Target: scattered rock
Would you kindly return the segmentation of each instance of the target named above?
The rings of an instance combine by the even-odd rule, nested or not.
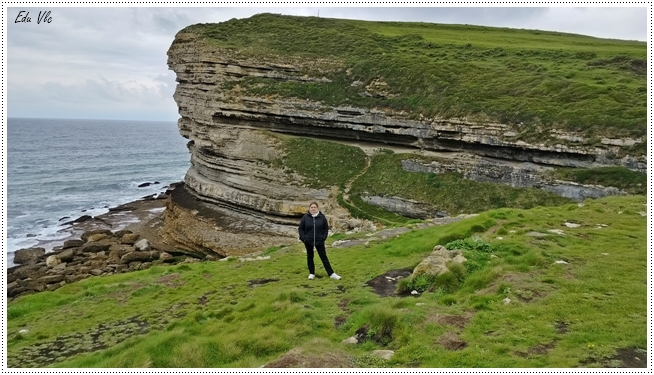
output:
[[[81,223],[92,219],[92,216],[88,215],[83,215],[76,219],[75,220],[66,222],[61,225],[68,225],[72,224]]]
[[[104,234],[108,237],[114,236],[113,235],[113,234],[110,230],[104,229],[99,229],[95,230],[92,230],[84,232],[80,237],[81,239],[84,243],[89,242],[89,238],[97,234]]]
[[[546,237],[550,235],[548,234],[542,233],[533,231],[526,233],[525,235],[533,237]]]
[[[134,245],[138,240],[140,236],[139,234],[131,233],[127,233],[122,236],[120,240],[121,243],[124,244]]]
[[[557,260],[553,263],[558,264],[569,264],[569,263],[563,260]]]
[[[342,344],[358,344],[358,341],[356,337],[352,336],[342,341]]]
[[[565,234],[562,230],[556,229],[552,229],[548,230],[548,232],[560,235],[565,235]]]
[[[508,298],[503,299],[503,303],[506,305],[511,303],[511,299],[507,297]]]
[[[46,264],[49,268],[53,268],[61,263],[61,259],[56,255],[52,255],[46,258]]]
[[[462,263],[466,261],[465,258],[459,250],[454,250],[450,251],[438,244],[433,250],[432,253],[420,262],[413,271],[411,276],[414,277],[423,274],[437,276],[448,271],[447,264],[450,262]]]
[[[134,246],[137,251],[147,251],[151,250],[150,244],[148,240],[144,238],[135,243]]]
[[[375,350],[371,352],[371,355],[385,360],[390,360],[394,354],[395,352],[391,350]]]
[[[106,251],[110,248],[111,244],[109,243],[91,242],[87,242],[81,247],[81,251],[84,252],[89,252],[96,253]]]
[[[82,246],[85,243],[83,242],[85,241],[72,239],[73,240],[66,240],[64,243],[62,248],[65,249]]]
[[[16,264],[24,264],[29,263],[36,260],[45,254],[45,248],[27,248],[18,250],[14,253],[14,258],[13,262]]]
[[[577,228],[581,226],[581,224],[571,222],[567,222],[567,221],[562,224],[569,228]]]

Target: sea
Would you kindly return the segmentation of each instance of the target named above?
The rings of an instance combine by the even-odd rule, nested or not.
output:
[[[182,181],[190,165],[190,154],[186,146],[187,140],[180,135],[175,121],[145,121],[21,118],[8,118],[6,129],[6,228],[5,257],[7,267],[13,265],[13,253],[18,249],[36,246],[46,248],[50,252],[54,246],[60,246],[69,233],[60,231],[64,222],[76,219],[83,215],[95,216],[108,212],[109,208],[133,201],[148,195],[164,192],[171,183]],[[146,183],[151,183],[145,187],[137,187]]]

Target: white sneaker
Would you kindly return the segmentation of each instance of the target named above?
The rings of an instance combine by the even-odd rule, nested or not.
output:
[[[315,278],[315,275],[313,274],[309,274],[308,279],[311,280]]]
[[[332,273],[330,276],[330,278],[336,280],[340,280],[341,278],[342,277],[336,274],[337,273]]]

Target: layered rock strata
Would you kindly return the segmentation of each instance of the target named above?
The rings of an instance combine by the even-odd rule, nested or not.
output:
[[[349,219],[337,205],[334,191],[308,188],[302,185],[302,176],[290,176],[270,164],[282,157],[277,138],[270,136],[270,132],[296,136],[307,136],[338,140],[356,140],[360,143],[371,142],[412,147],[419,150],[464,152],[479,157],[552,166],[590,167],[620,165],[639,171],[646,170],[646,158],[626,156],[628,148],[644,140],[603,139],[595,145],[576,135],[557,131],[547,135],[547,143],[532,144],[519,140],[520,127],[497,123],[482,123],[461,119],[427,118],[380,108],[359,108],[346,105],[332,106],[299,98],[284,98],[274,95],[251,96],[241,85],[247,79],[279,80],[320,84],[330,82],[322,74],[330,69],[344,68],[339,61],[311,61],[280,57],[245,57],[232,50],[218,48],[197,34],[184,30],[178,33],[168,52],[168,66],[176,73],[178,85],[174,95],[181,117],[178,122],[181,135],[189,139],[192,165],[185,177],[185,191],[197,206],[188,204],[190,198],[172,199],[166,214],[166,234],[189,250],[226,256],[233,252],[254,249],[295,240],[297,236],[295,226],[311,201],[320,201],[332,224],[337,227]],[[418,217],[433,215],[428,209],[383,198],[386,205],[402,205],[418,212]],[[520,171],[526,180],[538,179],[528,172]],[[353,81],[352,85],[370,91],[369,87]],[[579,197],[585,193],[573,192]],[[369,201],[380,200],[370,196]]]

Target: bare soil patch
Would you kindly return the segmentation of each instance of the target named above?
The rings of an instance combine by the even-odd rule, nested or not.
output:
[[[427,317],[425,323],[435,323],[441,325],[447,325],[456,327],[461,329],[468,325],[470,321],[471,317],[459,315],[441,314],[436,314]]]
[[[178,280],[180,276],[180,275],[176,273],[172,273],[172,274],[165,275],[157,279],[156,283],[164,285],[169,287],[174,288],[181,286],[182,286],[186,283],[182,280]]]
[[[403,268],[405,269],[391,270],[365,283],[365,285],[372,287],[375,293],[382,297],[391,296],[397,296],[396,290],[396,286],[398,282],[401,278],[405,278],[411,275],[414,269],[410,268]]]
[[[467,347],[467,342],[463,340],[454,332],[448,331],[442,335],[437,339],[437,343],[443,346],[446,350],[456,351],[461,350]]]
[[[263,368],[351,368],[355,366],[354,357],[344,352],[335,353],[313,354],[305,354],[299,349],[293,349],[276,360],[275,360],[263,366]]]
[[[545,344],[539,344],[529,348],[526,352],[522,352],[516,351],[515,354],[521,357],[526,358],[533,355],[544,355],[549,353],[556,345],[555,341]]]
[[[279,281],[279,279],[269,278],[262,278],[258,279],[248,280],[248,287],[251,288],[273,282],[275,282]]]
[[[555,324],[556,332],[560,334],[563,334],[568,332],[569,330],[569,324],[563,321],[556,321]]]

